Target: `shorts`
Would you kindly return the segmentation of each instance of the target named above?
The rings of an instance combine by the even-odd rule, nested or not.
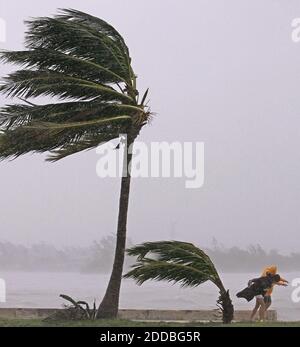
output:
[[[258,299],[264,300],[264,299],[263,295],[259,294],[261,295],[256,295],[255,298]]]
[[[265,297],[264,295],[264,300],[265,304],[271,304],[272,300],[271,301],[271,296],[270,295],[266,295]]]

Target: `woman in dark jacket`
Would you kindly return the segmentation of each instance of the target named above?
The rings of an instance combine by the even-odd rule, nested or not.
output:
[[[245,298],[247,301],[251,301],[255,296],[256,300],[256,304],[254,309],[251,315],[251,321],[259,308],[259,312],[260,320],[263,321],[265,317],[265,313],[267,308],[267,304],[265,298],[270,290],[276,284],[281,284],[282,278],[277,274],[273,274],[268,272],[263,276],[253,279],[248,282],[248,287],[237,293],[237,297],[241,298]]]

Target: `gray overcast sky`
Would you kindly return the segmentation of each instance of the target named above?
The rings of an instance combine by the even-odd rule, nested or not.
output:
[[[102,18],[114,25],[126,39],[133,59],[140,90],[150,86],[151,107],[157,114],[152,125],[144,129],[140,138],[146,141],[205,141],[205,184],[201,189],[187,190],[182,179],[137,179],[133,181],[128,227],[129,235],[135,242],[173,238],[192,241],[205,246],[210,244],[212,237],[229,246],[234,245],[245,246],[251,243],[259,243],[267,248],[276,248],[284,251],[299,250],[300,212],[300,135],[300,45],[291,41],[291,20],[300,16],[300,2],[295,0],[191,0],[187,1],[155,0],[94,0],[65,0],[37,1],[1,0],[0,15],[7,23],[7,43],[1,43],[1,49],[19,49],[23,47],[24,29],[23,20],[33,16],[52,15],[58,8],[71,7],[85,11]],[[0,162],[0,193],[1,232],[0,239],[21,243],[48,242],[60,245],[90,244],[94,240],[115,231],[119,193],[119,182],[115,179],[99,179],[96,175],[97,153],[90,151],[54,164],[45,163],[42,155],[26,156],[13,162]],[[9,67],[1,65],[0,70],[1,77],[9,71]],[[1,106],[6,100],[0,97]]]

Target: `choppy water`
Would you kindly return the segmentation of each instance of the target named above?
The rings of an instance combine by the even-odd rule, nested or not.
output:
[[[98,303],[104,293],[108,279],[108,275],[68,273],[37,273],[15,272],[0,272],[0,277],[6,281],[6,303],[0,303],[0,307],[61,307],[63,301],[59,298],[59,294],[67,294],[75,298],[85,300],[91,302],[96,298]],[[152,282],[146,283],[140,287],[135,284],[132,280],[124,280],[122,287],[120,304],[121,308],[172,309],[215,309],[218,292],[214,285],[207,283],[197,288],[181,288],[177,285],[173,285],[165,283]],[[294,303],[291,298],[291,294],[295,287],[290,286],[288,287],[275,287],[273,295],[273,303],[272,308],[277,309],[279,320],[300,320],[300,303]],[[228,273],[221,276],[226,287],[230,289],[231,295],[236,309],[251,309],[255,302],[248,303],[243,299],[239,299],[235,297],[235,293],[244,288],[249,278],[257,277],[257,274],[232,274]],[[283,276],[291,281],[295,278],[300,277],[300,273],[288,273]]]

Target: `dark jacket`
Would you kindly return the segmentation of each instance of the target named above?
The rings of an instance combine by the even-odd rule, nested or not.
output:
[[[241,298],[245,298],[248,302],[252,300],[256,295],[262,295],[264,296],[266,291],[270,288],[271,288],[273,283],[278,281],[280,280],[280,276],[278,275],[269,275],[262,277],[253,279],[248,282],[248,287],[237,293],[237,297]],[[279,280],[278,279],[279,276]]]

